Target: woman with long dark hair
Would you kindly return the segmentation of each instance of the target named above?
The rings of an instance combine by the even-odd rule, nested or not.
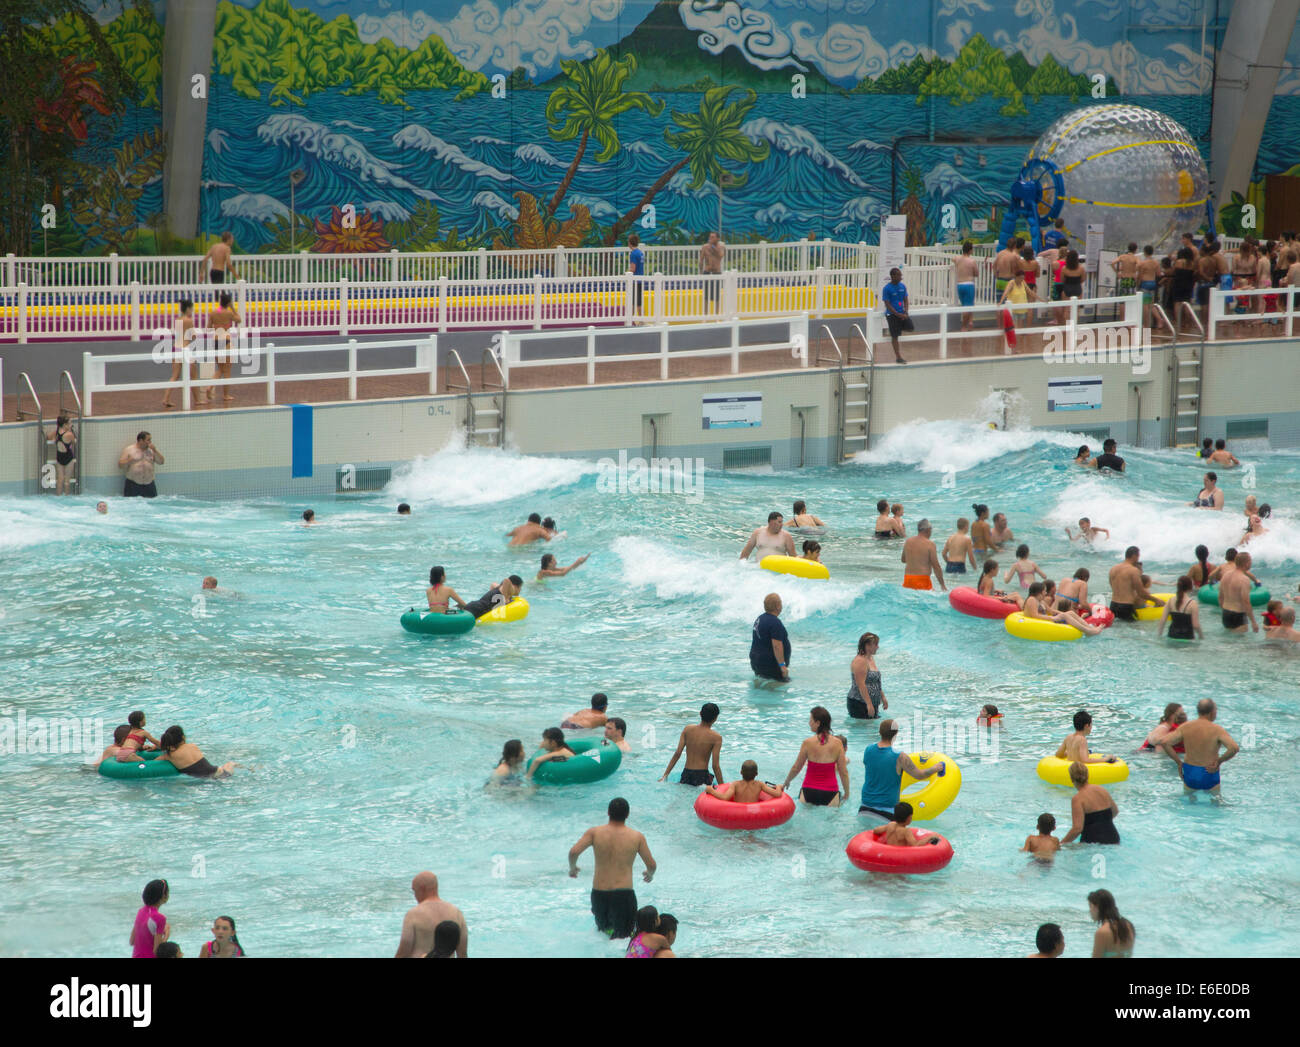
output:
[[[1166,602],[1157,631],[1157,636],[1163,635],[1167,623],[1169,627],[1168,635],[1170,639],[1181,640],[1203,639],[1199,621],[1198,601],[1196,594],[1196,586],[1190,575],[1181,575],[1177,581],[1177,590],[1173,600]]]
[[[1210,576],[1215,567],[1209,561],[1209,549],[1204,545],[1198,545],[1195,550],[1197,562],[1190,567],[1187,572],[1197,589],[1209,583]]]
[[[200,949],[199,958],[241,958],[247,955],[237,937],[235,920],[231,917],[222,915],[214,920],[212,931],[214,937]]]
[[[454,600],[461,610],[465,610],[467,605],[455,590],[445,583],[446,575],[445,568],[441,566],[434,566],[430,569],[429,584],[426,590],[428,605],[430,612],[449,613],[449,602]]]
[[[811,709],[809,727],[814,733],[802,743],[798,756],[784,782],[785,788],[807,763],[807,769],[799,796],[804,803],[815,806],[840,806],[843,797],[849,795],[850,785],[847,761],[843,744],[831,731],[831,714],[822,706]],[[842,791],[836,789],[836,772],[843,787]]]
[[[1135,941],[1135,927],[1119,913],[1115,899],[1109,890],[1100,889],[1090,893],[1087,898],[1091,918],[1099,925],[1094,938],[1092,958],[1131,958]]]
[[[49,439],[55,443],[56,461],[55,465],[56,479],[56,495],[68,495],[69,473],[77,458],[77,440],[68,415],[61,414],[57,417],[55,429]]]

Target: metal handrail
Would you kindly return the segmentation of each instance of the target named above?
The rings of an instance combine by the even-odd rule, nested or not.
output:
[[[867,396],[865,432],[866,439],[864,443],[864,450],[870,450],[870,428],[871,412],[874,390],[874,348],[860,325],[854,321],[852,327],[864,343],[865,361],[867,372]]]
[[[1153,314],[1157,315],[1163,323],[1165,327],[1169,329],[1172,337],[1172,344],[1177,346],[1179,330],[1173,325],[1163,307],[1157,303],[1153,302],[1151,306]]]
[[[829,325],[821,324],[822,329],[827,335],[836,354],[836,362],[833,366],[835,374],[835,395],[837,403],[837,431],[838,435],[835,461],[838,465],[843,461],[845,450],[845,429],[847,422],[846,406],[847,394],[844,372],[845,358]],[[822,366],[822,359],[820,349],[817,364]]]
[[[17,400],[17,420],[21,421],[28,417],[35,417],[43,423],[43,409],[38,395],[35,390],[28,373],[24,371],[19,373],[16,392]],[[24,411],[23,406],[24,393],[22,388],[25,383],[28,392],[36,407],[36,411],[34,415],[30,412]]]
[[[506,373],[502,368],[495,349],[490,347],[484,349],[480,363],[481,383],[485,390],[492,390],[500,393],[498,416],[497,446],[501,448],[505,447],[506,419],[506,404],[508,392],[508,382]],[[490,385],[486,372],[489,359],[496,371],[499,381]]]
[[[466,431],[472,437],[475,429],[472,393],[472,384],[459,352],[451,348],[448,352],[449,359],[453,361],[463,376],[466,407]],[[461,388],[448,380],[447,385],[448,391],[455,391]]]

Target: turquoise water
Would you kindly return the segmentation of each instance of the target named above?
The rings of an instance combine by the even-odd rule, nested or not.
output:
[[[942,596],[901,591],[897,548],[867,539],[877,496],[905,502],[910,529],[927,514],[941,539],[975,500],[1002,511],[1053,579],[1086,564],[1098,580],[1133,542],[1157,579],[1172,580],[1202,540],[1220,555],[1238,537],[1244,478],[1277,510],[1271,533],[1253,543],[1258,572],[1276,593],[1300,583],[1300,454],[1239,451],[1254,472],[1223,473],[1230,514],[1183,509],[1199,488],[1201,468],[1183,452],[1129,451],[1130,476],[1106,479],[1064,468],[1077,439],[1028,431],[992,432],[979,422],[916,423],[896,430],[858,465],[762,475],[706,473],[702,500],[601,493],[593,463],[449,449],[418,463],[382,497],[315,504],[320,524],[299,527],[300,503],[122,502],[101,518],[87,499],[0,501],[0,550],[10,583],[1,603],[5,717],[100,717],[110,729],[140,707],[154,735],[179,722],[212,760],[251,765],[227,783],[106,781],[72,753],[8,755],[0,764],[0,804],[10,814],[0,856],[0,954],[121,957],[145,881],[168,878],[173,939],[194,956],[216,914],[233,914],[247,950],[258,956],[392,955],[414,872],[430,867],[469,921],[471,955],[618,955],[622,948],[597,936],[588,914],[591,856],[570,880],[565,853],[616,794],[626,797],[661,869],[637,897],[680,918],[679,955],[1025,955],[1041,922],[1061,923],[1071,956],[1091,947],[1085,894],[1106,886],[1138,928],[1138,955],[1300,954],[1295,759],[1300,652],[1250,637],[1228,637],[1207,614],[1205,642],[1175,647],[1154,639],[1154,626],[1121,626],[1071,645],[1032,644],[951,610]],[[808,708],[825,703],[849,738],[855,798],[871,727],[846,721],[844,699],[857,635],[869,629],[883,636],[879,662],[892,715],[945,729],[944,748],[962,765],[965,784],[956,804],[931,824],[956,847],[953,864],[932,876],[887,879],[853,869],[843,847],[866,823],[853,810],[802,809],[784,827],[736,836],[703,826],[690,810],[696,790],[658,781],[678,734],[706,700],[720,704],[726,773],[751,756],[766,779],[782,780],[806,734]],[[1068,827],[1070,794],[1035,777],[1036,760],[1056,747],[1081,705],[1095,715],[1094,747],[1130,757],[1132,778],[1113,788],[1123,846],[1071,848],[1044,870],[1016,852],[1043,810]],[[598,689],[608,693],[636,751],[607,783],[536,791],[482,789],[506,738],[534,742]],[[1186,804],[1171,762],[1132,754],[1167,701],[1218,700],[1221,723],[1248,748],[1224,769],[1224,807]],[[447,564],[452,584],[469,599],[510,571],[525,575],[533,611],[526,623],[444,640],[405,635],[396,618],[421,599],[430,564]],[[800,496],[831,526],[823,551],[831,582],[778,578],[735,560],[748,529]],[[756,690],[747,662],[750,623],[771,590],[781,591],[794,647],[790,687]],[[563,563],[591,551],[589,562],[567,578],[533,584],[539,551],[508,552],[501,534],[531,511],[554,514],[568,534],[551,547]],[[1060,529],[1084,514],[1113,533],[1096,551],[1070,547]],[[986,700],[1008,714],[995,746],[967,729]],[[195,602],[205,573],[231,592]],[[392,513],[401,497],[416,507],[409,520]],[[1218,919],[1183,920],[1210,905]]]

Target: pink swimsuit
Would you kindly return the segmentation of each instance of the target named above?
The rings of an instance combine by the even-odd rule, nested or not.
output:
[[[630,942],[624,958],[652,958],[655,954],[656,950],[644,944],[643,940],[643,933],[638,933]]]

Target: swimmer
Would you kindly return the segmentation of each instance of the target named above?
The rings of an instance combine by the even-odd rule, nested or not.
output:
[[[543,730],[541,747],[544,751],[532,760],[527,767],[525,778],[531,781],[537,768],[544,763],[551,762],[562,762],[576,755],[566,744],[563,732],[559,727],[552,727]]]
[[[426,590],[428,607],[431,612],[437,612],[445,614],[449,612],[449,602],[454,600],[461,610],[468,610],[468,605],[453,588],[445,584],[445,569],[441,566],[434,566],[430,569],[429,584]]]
[[[751,646],[749,658],[751,669],[757,677],[778,682],[789,682],[789,665],[792,649],[787,631],[779,617],[782,610],[782,602],[778,593],[770,593],[764,598],[763,611],[753,623]]]
[[[859,814],[874,814],[888,819],[900,799],[903,773],[918,781],[946,773],[946,762],[938,762],[922,770],[913,761],[909,753],[896,751],[892,746],[899,732],[895,719],[886,719],[881,722],[879,730],[880,741],[873,745],[865,746],[863,760],[865,777],[860,796]],[[920,753],[923,762],[930,754]]]
[[[1113,895],[1108,890],[1100,889],[1090,893],[1087,898],[1091,918],[1099,925],[1094,937],[1092,958],[1131,958],[1135,941],[1135,929],[1132,923],[1120,915]]]
[[[550,517],[546,517],[542,522],[542,527],[547,533],[549,538],[552,539],[559,537],[563,537],[568,532],[560,532],[554,519]]]
[[[975,556],[972,540],[968,533],[970,524],[967,518],[962,517],[957,520],[957,531],[946,540],[941,554],[946,574],[965,574],[968,560],[972,570],[978,569],[978,562]]]
[[[208,576],[203,578],[201,586],[202,590],[216,590],[218,587],[218,579],[214,576]]]
[[[159,907],[169,901],[169,888],[167,880],[148,881],[142,893],[142,904],[135,917],[128,943],[133,949],[132,958],[154,958],[158,947],[167,941],[172,930],[167,919]]]
[[[1190,567],[1186,573],[1192,580],[1197,589],[1208,584],[1216,568],[1210,565],[1208,548],[1204,545],[1198,545],[1194,551],[1197,562]]]
[[[1283,602],[1278,599],[1272,599],[1267,603],[1262,618],[1265,629],[1277,627],[1280,623],[1279,616],[1284,606]]]
[[[1108,438],[1103,441],[1103,454],[1097,457],[1097,466],[1099,470],[1104,468],[1121,473],[1125,472],[1125,460],[1116,454],[1117,446],[1116,439]]]
[[[1184,795],[1194,797],[1197,791],[1208,791],[1214,803],[1220,801],[1220,766],[1240,753],[1240,748],[1227,731],[1215,723],[1218,708],[1212,699],[1204,698],[1197,703],[1197,719],[1183,724],[1167,735],[1161,743],[1161,750],[1178,764],[1184,787]],[[1179,760],[1175,747],[1181,743],[1186,749],[1186,760]],[[1219,753],[1221,746],[1226,752]]]
[[[1271,517],[1271,506],[1266,503],[1259,507],[1258,513],[1250,518],[1248,527],[1241,540],[1241,544],[1245,544],[1255,537],[1268,533],[1268,529],[1262,526],[1262,521]]]
[[[980,560],[986,559],[991,552],[996,551],[998,547],[992,538],[992,533],[988,518],[989,509],[986,505],[974,504],[973,509],[976,518],[972,528],[972,540],[975,556]]]
[[[397,510],[397,515],[407,516],[411,515],[411,506],[407,503],[403,502],[398,505]]]
[[[1063,954],[1065,946],[1064,936],[1058,924],[1048,923],[1040,926],[1036,934],[1036,947],[1039,951],[1026,958],[1058,958]]]
[[[1201,448],[1198,452],[1198,457],[1203,459],[1208,460],[1213,452],[1213,439],[1209,437],[1204,437]]]
[[[860,636],[856,655],[851,662],[851,682],[847,697],[848,715],[856,719],[878,719],[883,709],[888,709],[888,702],[883,692],[881,678],[875,659],[880,643],[878,635],[868,631]]]
[[[497,608],[505,606],[518,597],[524,583],[520,576],[512,574],[491,588],[479,599],[467,603],[462,606],[477,619]]]
[[[1014,536],[1008,525],[1007,517],[1002,512],[993,515],[993,524],[990,534],[995,548],[1001,549],[1001,546],[1014,541]]]
[[[1251,556],[1243,551],[1238,551],[1233,561],[1233,570],[1222,575],[1219,585],[1219,603],[1222,623],[1225,629],[1236,633],[1245,632],[1247,619],[1253,632],[1259,631],[1250,600],[1251,591],[1250,576]]]
[[[1203,488],[1190,506],[1198,508],[1217,510],[1223,510],[1225,497],[1222,489],[1217,488],[1217,473],[1210,471],[1205,473],[1203,481]]]
[[[799,527],[825,527],[824,523],[816,516],[807,512],[806,505],[803,500],[797,500],[793,503],[792,526]]]
[[[304,526],[310,526],[314,524],[315,520],[315,514],[314,510],[308,509],[303,512],[301,517]]]
[[[917,526],[917,534],[905,539],[900,560],[904,565],[904,578],[902,583],[905,588],[928,591],[933,588],[930,578],[932,574],[942,591],[947,591],[942,567],[935,544],[931,539],[932,530],[928,519],[922,519]]]
[[[764,795],[776,798],[784,795],[785,788],[757,780],[758,766],[754,760],[745,760],[741,767],[741,780],[718,787],[709,786],[705,791],[709,795],[721,800],[740,803],[756,803]]]
[[[604,693],[598,692],[592,695],[590,702],[590,708],[578,711],[565,718],[560,725],[562,729],[571,730],[593,729],[605,726],[607,720],[606,711],[608,704],[608,698]]]
[[[578,859],[585,850],[592,847],[595,857],[591,909],[599,931],[611,938],[630,938],[634,932],[637,909],[636,896],[632,887],[635,858],[640,856],[644,863],[643,881],[650,883],[658,868],[643,834],[628,827],[626,823],[631,808],[625,798],[617,797],[609,802],[607,809],[608,824],[589,828],[569,851],[569,876],[575,879],[579,872]]]
[[[1300,641],[1300,632],[1295,628],[1296,612],[1291,608],[1286,608],[1279,613],[1279,625],[1265,629],[1265,639],[1287,641],[1294,643]]]
[[[996,706],[990,703],[983,705],[977,718],[977,726],[991,728],[996,727],[1001,729],[1004,725],[1004,715],[999,712]]]
[[[653,906],[646,906],[636,912],[635,934],[632,936],[625,954],[625,958],[654,958],[659,950],[668,948],[670,943],[666,937],[658,932],[660,919],[657,909]]]
[[[755,528],[743,548],[739,558],[747,561],[751,553],[757,550],[760,560],[767,555],[786,555],[795,558],[796,552],[793,537],[783,527],[783,516],[780,512],[774,511],[769,514],[767,526]]]
[[[417,904],[404,915],[400,939],[395,958],[425,958],[434,949],[436,929],[444,922],[453,921],[459,926],[460,932],[456,953],[459,958],[467,958],[468,929],[463,915],[458,907],[440,898],[438,879],[434,873],[426,870],[419,873],[412,879],[411,888]]]
[[[1112,821],[1118,812],[1117,805],[1106,789],[1099,784],[1090,783],[1088,770],[1081,761],[1072,761],[1068,769],[1070,781],[1076,790],[1071,802],[1072,826],[1061,842],[1067,844],[1078,838],[1081,843],[1090,844],[1117,845],[1122,841]]]
[[[98,761],[93,765],[97,768],[102,763],[115,757],[132,729],[129,724],[123,724],[114,729],[113,743],[104,749]]]
[[[1157,631],[1157,637],[1163,635],[1167,623],[1169,627],[1169,639],[1180,640],[1203,639],[1199,618],[1199,601],[1196,596],[1196,587],[1191,577],[1183,574],[1178,580],[1174,599],[1165,604]]]
[[[589,554],[582,555],[569,565],[562,568],[558,567],[555,555],[547,553],[542,556],[540,569],[535,580],[540,581],[548,577],[562,577],[583,564],[588,558]]]
[[[659,919],[659,932],[667,942],[667,946],[661,948],[656,951],[653,958],[677,958],[672,948],[676,940],[678,928],[678,920],[674,915],[667,913],[661,913]]]
[[[795,762],[787,775],[782,787],[787,789],[790,782],[806,764],[807,768],[798,798],[807,805],[838,807],[851,790],[845,747],[838,737],[831,734],[831,714],[823,707],[817,706],[810,711],[809,728],[814,733],[803,741]],[[836,771],[843,786],[842,792],[836,789]]]
[[[1166,737],[1187,721],[1188,717],[1184,708],[1180,703],[1170,702],[1166,706],[1159,722],[1148,735],[1141,746],[1139,751],[1155,751],[1162,741]],[[1181,743],[1175,750],[1179,752],[1184,751]]]
[[[1097,460],[1092,455],[1089,445],[1080,445],[1072,464],[1080,465],[1087,468],[1097,469]]]
[[[609,717],[604,728],[604,739],[614,745],[623,753],[630,753],[632,749],[626,739],[627,726],[626,721],[618,717]]]
[[[512,547],[522,546],[540,540],[550,541],[552,536],[544,526],[540,515],[532,512],[524,525],[520,525],[505,533],[505,536],[511,539],[508,545]]]
[[[212,930],[213,940],[202,946],[199,952],[199,958],[245,958],[246,954],[238,940],[234,918],[227,916],[219,916],[214,920]]]
[[[1071,579],[1064,579],[1057,585],[1059,598],[1074,606],[1080,615],[1086,617],[1093,613],[1093,607],[1088,598],[1088,583],[1090,579],[1090,571],[1086,568],[1078,568]]]
[[[876,506],[878,514],[874,529],[874,535],[876,539],[886,540],[901,536],[896,531],[894,518],[889,514],[889,502],[885,499],[879,499]]]
[[[883,837],[883,843],[892,846],[913,846],[938,845],[941,841],[937,835],[931,834],[924,838],[917,838],[910,828],[914,812],[912,804],[900,800],[894,807],[893,820],[871,830],[877,837]]]
[[[437,924],[434,930],[434,944],[432,949],[426,954],[424,958],[454,958],[461,939],[461,929],[455,921],[445,920]]]
[[[1220,582],[1238,568],[1236,562],[1239,551],[1235,548],[1229,548],[1225,553],[1225,562],[1217,567],[1209,574],[1210,583]],[[1260,580],[1247,569],[1246,575],[1256,587],[1262,584]]]
[[[1087,622],[1075,611],[1057,611],[1053,602],[1049,600],[1045,593],[1045,585],[1041,582],[1035,582],[1029,586],[1021,611],[1027,619],[1048,621],[1069,625],[1089,636],[1099,635],[1102,629]]]
[[[998,563],[993,560],[987,560],[984,564],[979,582],[977,584],[977,592],[981,595],[997,599],[1005,603],[1012,604],[1018,609],[1022,608],[1023,600],[1019,594],[1011,594],[995,589]]]
[[[1208,459],[1210,463],[1223,467],[1236,467],[1241,464],[1234,454],[1226,450],[1226,441],[1222,438],[1215,440],[1215,449]]]
[[[1110,537],[1110,531],[1106,528],[1093,526],[1089,518],[1085,517],[1078,520],[1079,534],[1075,535],[1068,526],[1064,528],[1066,535],[1072,542],[1079,539],[1091,544],[1099,533],[1104,533],[1108,541]]]
[[[96,504],[96,512],[102,515],[108,513],[108,503],[101,501]]]
[[[1052,835],[1056,828],[1056,821],[1053,815],[1049,813],[1042,813],[1037,820],[1037,834],[1027,837],[1020,851],[1029,853],[1036,859],[1042,861],[1051,861],[1061,846],[1061,841]]]
[[[896,534],[900,537],[906,537],[906,528],[903,519],[904,506],[900,503],[894,503],[891,507],[891,515],[892,525]]]
[[[1140,565],[1140,549],[1136,545],[1126,548],[1124,561],[1110,569],[1108,576],[1111,592],[1110,608],[1114,614],[1116,620],[1135,621],[1135,608],[1151,605],[1164,607],[1164,601],[1151,595],[1143,583],[1143,576]]]
[[[802,554],[801,559],[820,563],[821,544],[814,540],[805,540],[802,544]]]
[[[1046,581],[1048,576],[1029,557],[1030,549],[1028,545],[1023,543],[1018,546],[1016,551],[1017,561],[1009,568],[1004,577],[1004,582],[1009,581],[1014,574],[1019,574],[1019,584],[1021,588],[1027,589],[1033,584],[1035,575],[1040,575]]]
[[[183,729],[178,725],[173,725],[164,732],[160,742],[160,747],[163,751],[158,759],[170,762],[180,773],[199,778],[227,778],[238,765],[233,762],[227,762],[218,767],[211,764],[197,746],[187,741]]]
[[[146,749],[146,742],[148,749],[155,750],[162,747],[159,740],[144,730],[146,722],[145,712],[133,710],[128,717],[128,724],[131,729],[119,748],[115,758],[117,762],[136,762],[141,761],[140,751]]]
[[[679,780],[681,784],[708,786],[723,779],[720,763],[720,754],[723,738],[713,727],[720,713],[718,706],[710,701],[704,704],[700,711],[700,723],[683,729],[679,737],[676,749],[659,781],[665,781],[684,750],[686,754],[686,763]],[[707,770],[711,761],[713,768],[712,774]]]
[[[498,764],[492,773],[490,784],[500,784],[506,781],[518,780],[524,770],[524,763],[525,757],[522,741],[517,739],[511,739],[504,744],[502,754]]]
[[[1258,514],[1258,505],[1256,495],[1248,495],[1245,501],[1244,510],[1244,515],[1248,518]]]
[[[1065,738],[1055,754],[1056,758],[1086,764],[1116,763],[1116,757],[1090,754],[1087,742],[1093,726],[1092,716],[1084,710],[1078,710],[1073,717],[1074,732]]]

